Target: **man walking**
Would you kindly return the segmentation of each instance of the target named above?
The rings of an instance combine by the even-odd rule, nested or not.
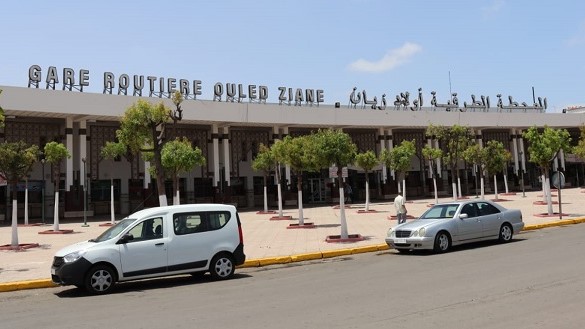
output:
[[[404,199],[400,192],[397,195],[394,200],[394,204],[396,211],[396,216],[398,221],[398,225],[406,222],[406,216],[407,212]]]

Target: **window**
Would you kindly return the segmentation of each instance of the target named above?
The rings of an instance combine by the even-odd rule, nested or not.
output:
[[[461,213],[463,214],[467,214],[469,218],[476,217],[477,217],[477,210],[475,204],[466,204],[462,209]]]
[[[478,201],[477,206],[479,210],[479,215],[482,216],[496,214],[500,212],[496,207],[488,203],[480,202],[479,203]]]
[[[181,235],[204,232],[218,230],[225,226],[230,219],[231,215],[229,211],[209,211],[205,212],[178,213],[173,216],[174,231],[176,235]]]
[[[129,232],[133,237],[134,239],[129,242],[137,241],[141,241],[159,238],[162,238],[163,234],[163,221],[161,217],[156,217],[145,220],[141,222],[132,228]]]

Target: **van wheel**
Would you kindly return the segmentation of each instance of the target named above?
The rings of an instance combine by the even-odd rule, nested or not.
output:
[[[85,282],[85,288],[89,293],[96,294],[104,294],[108,293],[113,289],[115,282],[115,273],[111,266],[105,265],[96,265],[89,270],[86,275]]]
[[[227,253],[223,253],[215,256],[212,260],[210,266],[210,273],[213,279],[218,280],[223,280],[228,279],[233,276],[235,267],[234,264],[233,257]]]

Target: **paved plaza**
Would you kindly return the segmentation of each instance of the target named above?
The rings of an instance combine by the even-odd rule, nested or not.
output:
[[[298,208],[288,207],[284,209],[284,216],[292,216],[290,220],[270,220],[276,214],[261,214],[258,209],[240,211],[247,261],[245,266],[256,266],[291,261],[291,257],[301,260],[301,255],[327,253],[334,255],[335,251],[352,249],[369,250],[382,250],[385,246],[384,238],[388,229],[398,223],[391,217],[395,214],[391,200],[381,202],[372,202],[369,208],[375,212],[366,212],[364,203],[351,204],[345,211],[349,234],[358,234],[363,237],[363,241],[347,242],[327,242],[326,237],[340,234],[340,209],[334,205],[306,205],[303,212],[306,221],[315,225],[311,228],[290,228],[290,224],[298,223]],[[103,224],[109,222],[109,218],[88,218],[89,227],[82,227],[83,219],[62,219],[59,229],[74,231],[68,234],[38,234],[53,229],[52,222],[44,226],[18,226],[19,244],[39,244],[35,247],[20,251],[0,250],[0,285],[13,282],[50,279],[50,267],[54,253],[64,246],[96,237],[107,228]],[[547,205],[543,205],[542,191],[519,192],[515,194],[499,194],[499,203],[508,208],[517,208],[522,210],[526,229],[535,229],[545,226],[565,225],[579,223],[585,219],[585,191],[578,188],[561,190],[563,219],[559,219],[558,191],[553,191],[555,216],[543,216],[547,211]],[[407,195],[408,215],[419,216],[434,202],[434,198],[409,200]],[[0,245],[9,245],[11,241],[11,226],[0,226]],[[451,198],[441,197],[438,202],[449,202]],[[485,194],[486,199],[494,199],[494,194]]]

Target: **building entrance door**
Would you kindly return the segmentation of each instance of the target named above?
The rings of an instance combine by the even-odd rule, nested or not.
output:
[[[309,178],[309,191],[310,193],[309,198],[309,202],[314,202],[316,203],[321,202],[325,202],[326,192],[326,185],[324,179],[320,178]]]

